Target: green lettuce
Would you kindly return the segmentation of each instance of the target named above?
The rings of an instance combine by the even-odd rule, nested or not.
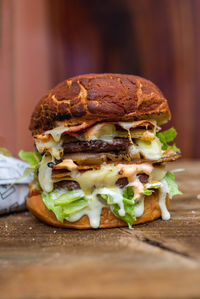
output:
[[[164,178],[168,185],[169,191],[169,197],[171,200],[173,196],[177,195],[181,195],[183,194],[178,188],[177,184],[175,182],[175,177],[174,173],[173,173],[169,171],[168,171],[165,176]]]
[[[42,157],[39,152],[33,151],[28,152],[21,150],[18,154],[18,155],[20,158],[22,160],[28,163],[29,165],[30,166],[25,169],[23,176],[18,179],[19,180],[25,177],[31,173],[35,174],[34,175],[34,178],[36,178],[37,174],[37,170],[39,166],[40,160],[41,162]]]
[[[155,189],[159,189],[161,185],[160,183],[156,184],[148,184],[148,188],[147,186],[144,186],[144,189],[143,194],[147,196],[153,195],[151,194],[156,191],[155,190]]]
[[[40,152],[32,151],[28,152],[21,150],[18,154],[21,160],[25,161],[26,162],[31,166],[28,167],[33,168],[35,168],[40,162],[42,158],[42,156],[38,153]]]
[[[123,201],[125,212],[125,216],[120,216],[119,214],[119,210],[120,208],[118,204],[114,203],[114,200],[112,196],[107,194],[100,194],[100,195],[103,199],[107,201],[107,204],[111,205],[113,211],[116,216],[124,221],[130,226],[132,227],[133,224],[136,219],[136,217],[134,213],[134,209],[135,203],[132,199],[133,199],[134,193],[133,187],[129,186],[128,186],[124,188],[122,193],[123,195]]]
[[[42,193],[42,197],[43,201],[47,208],[53,212],[56,216],[57,219],[61,222],[63,222],[66,217],[69,217],[87,207],[88,207],[88,199],[84,197],[84,192],[81,190],[77,190],[67,191],[65,189],[61,190],[56,190],[49,193]]]
[[[164,179],[167,183],[169,191],[169,197],[171,200],[173,196],[178,195],[182,195],[182,193],[178,188],[177,184],[175,182],[175,176],[173,172],[167,171],[169,172],[166,172]],[[147,196],[153,195],[151,194],[156,190],[154,189],[159,189],[161,185],[160,183],[156,184],[148,184],[144,186],[144,189],[143,194]]]
[[[165,131],[161,132],[160,132],[156,134],[162,144],[162,148],[163,150],[172,149],[176,152],[180,152],[180,149],[176,147],[176,145],[175,144],[171,145],[168,144],[168,143],[173,141],[177,135],[177,133],[174,127],[171,127],[171,128]]]

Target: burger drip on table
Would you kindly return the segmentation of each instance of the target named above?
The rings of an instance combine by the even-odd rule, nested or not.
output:
[[[33,159],[32,167],[35,173],[35,180],[30,186],[30,190],[27,200],[27,206],[32,213],[44,222],[55,226],[77,228],[103,228],[127,226],[131,227],[135,224],[147,222],[160,217],[165,221],[171,218],[168,210],[170,198],[177,194],[181,194],[176,185],[173,172],[166,171],[166,163],[180,158],[181,154],[179,149],[171,142],[177,136],[174,128],[162,132],[160,126],[168,121],[171,116],[167,101],[161,92],[152,82],[137,76],[116,74],[87,74],[66,80],[55,87],[39,102],[33,113],[30,126],[35,142],[36,152],[26,153],[21,151],[21,157],[26,160]]]

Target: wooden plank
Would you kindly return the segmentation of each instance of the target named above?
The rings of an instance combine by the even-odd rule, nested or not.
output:
[[[200,217],[199,200],[196,195],[200,193],[199,179],[200,175],[200,161],[181,161],[169,164],[169,168],[185,168],[184,172],[177,173],[177,180],[184,195],[171,201],[171,220],[167,221],[158,220],[151,223],[139,225],[132,230],[126,228],[116,229],[87,230],[83,231],[66,229],[60,229],[47,226],[40,222],[28,212],[19,213],[0,217],[0,288],[2,298],[145,298],[198,298],[200,294]]]

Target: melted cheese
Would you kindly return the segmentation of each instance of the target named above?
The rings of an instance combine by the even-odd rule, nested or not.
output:
[[[66,124],[63,124],[59,126],[54,128],[54,129],[49,130],[45,132],[45,134],[50,135],[52,136],[55,142],[59,142],[61,138],[62,133],[66,132],[69,129],[64,125]]]
[[[139,160],[140,156],[140,153],[139,148],[135,145],[134,144],[130,146],[129,145],[128,152],[132,160],[133,159],[138,158]]]
[[[151,184],[159,182],[163,179],[166,173],[166,170],[164,165],[160,165],[158,166],[154,166],[153,170],[150,175],[149,178],[149,183]]]
[[[161,158],[163,152],[162,149],[162,145],[160,141],[156,136],[155,139],[153,141],[149,142],[150,141],[145,141],[138,139],[137,140],[138,150],[139,148],[140,153],[142,153],[146,159],[153,160],[157,160]]]
[[[80,186],[83,191],[87,194],[91,194],[92,190],[93,191],[94,187],[98,188],[105,187],[111,187],[115,186],[116,180],[120,177],[118,173],[119,172],[118,168],[117,168],[112,165],[102,165],[100,169],[96,170],[90,170],[83,172],[75,171],[71,172],[71,178],[79,183]]]
[[[52,172],[52,168],[48,167],[48,163],[53,161],[50,155],[43,155],[42,159],[40,163],[38,178],[40,185],[43,191],[47,192],[51,192],[53,189]]]
[[[114,124],[110,124],[102,123],[100,124],[98,124],[86,130],[86,131],[84,135],[86,140],[88,141],[93,140],[97,140],[99,139],[108,142],[112,143],[113,139],[116,135],[116,129]]]
[[[54,158],[59,159],[61,158],[59,157],[63,155],[62,142],[63,141],[57,142],[56,142],[53,140],[52,139],[42,140],[36,138],[35,140],[35,144],[37,149],[40,154],[42,154],[47,151],[49,151]]]

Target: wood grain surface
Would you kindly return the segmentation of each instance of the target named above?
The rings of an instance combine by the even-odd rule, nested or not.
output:
[[[184,193],[183,197],[176,197],[171,203],[171,221],[158,220],[151,223],[136,226],[132,231],[127,228],[115,229],[88,230],[84,231],[52,228],[41,223],[28,212],[13,214],[0,217],[0,298],[7,298],[200,298],[200,200],[196,198],[200,191],[200,162],[181,161],[171,164],[169,168],[185,168],[184,172],[177,173],[177,182]]]

